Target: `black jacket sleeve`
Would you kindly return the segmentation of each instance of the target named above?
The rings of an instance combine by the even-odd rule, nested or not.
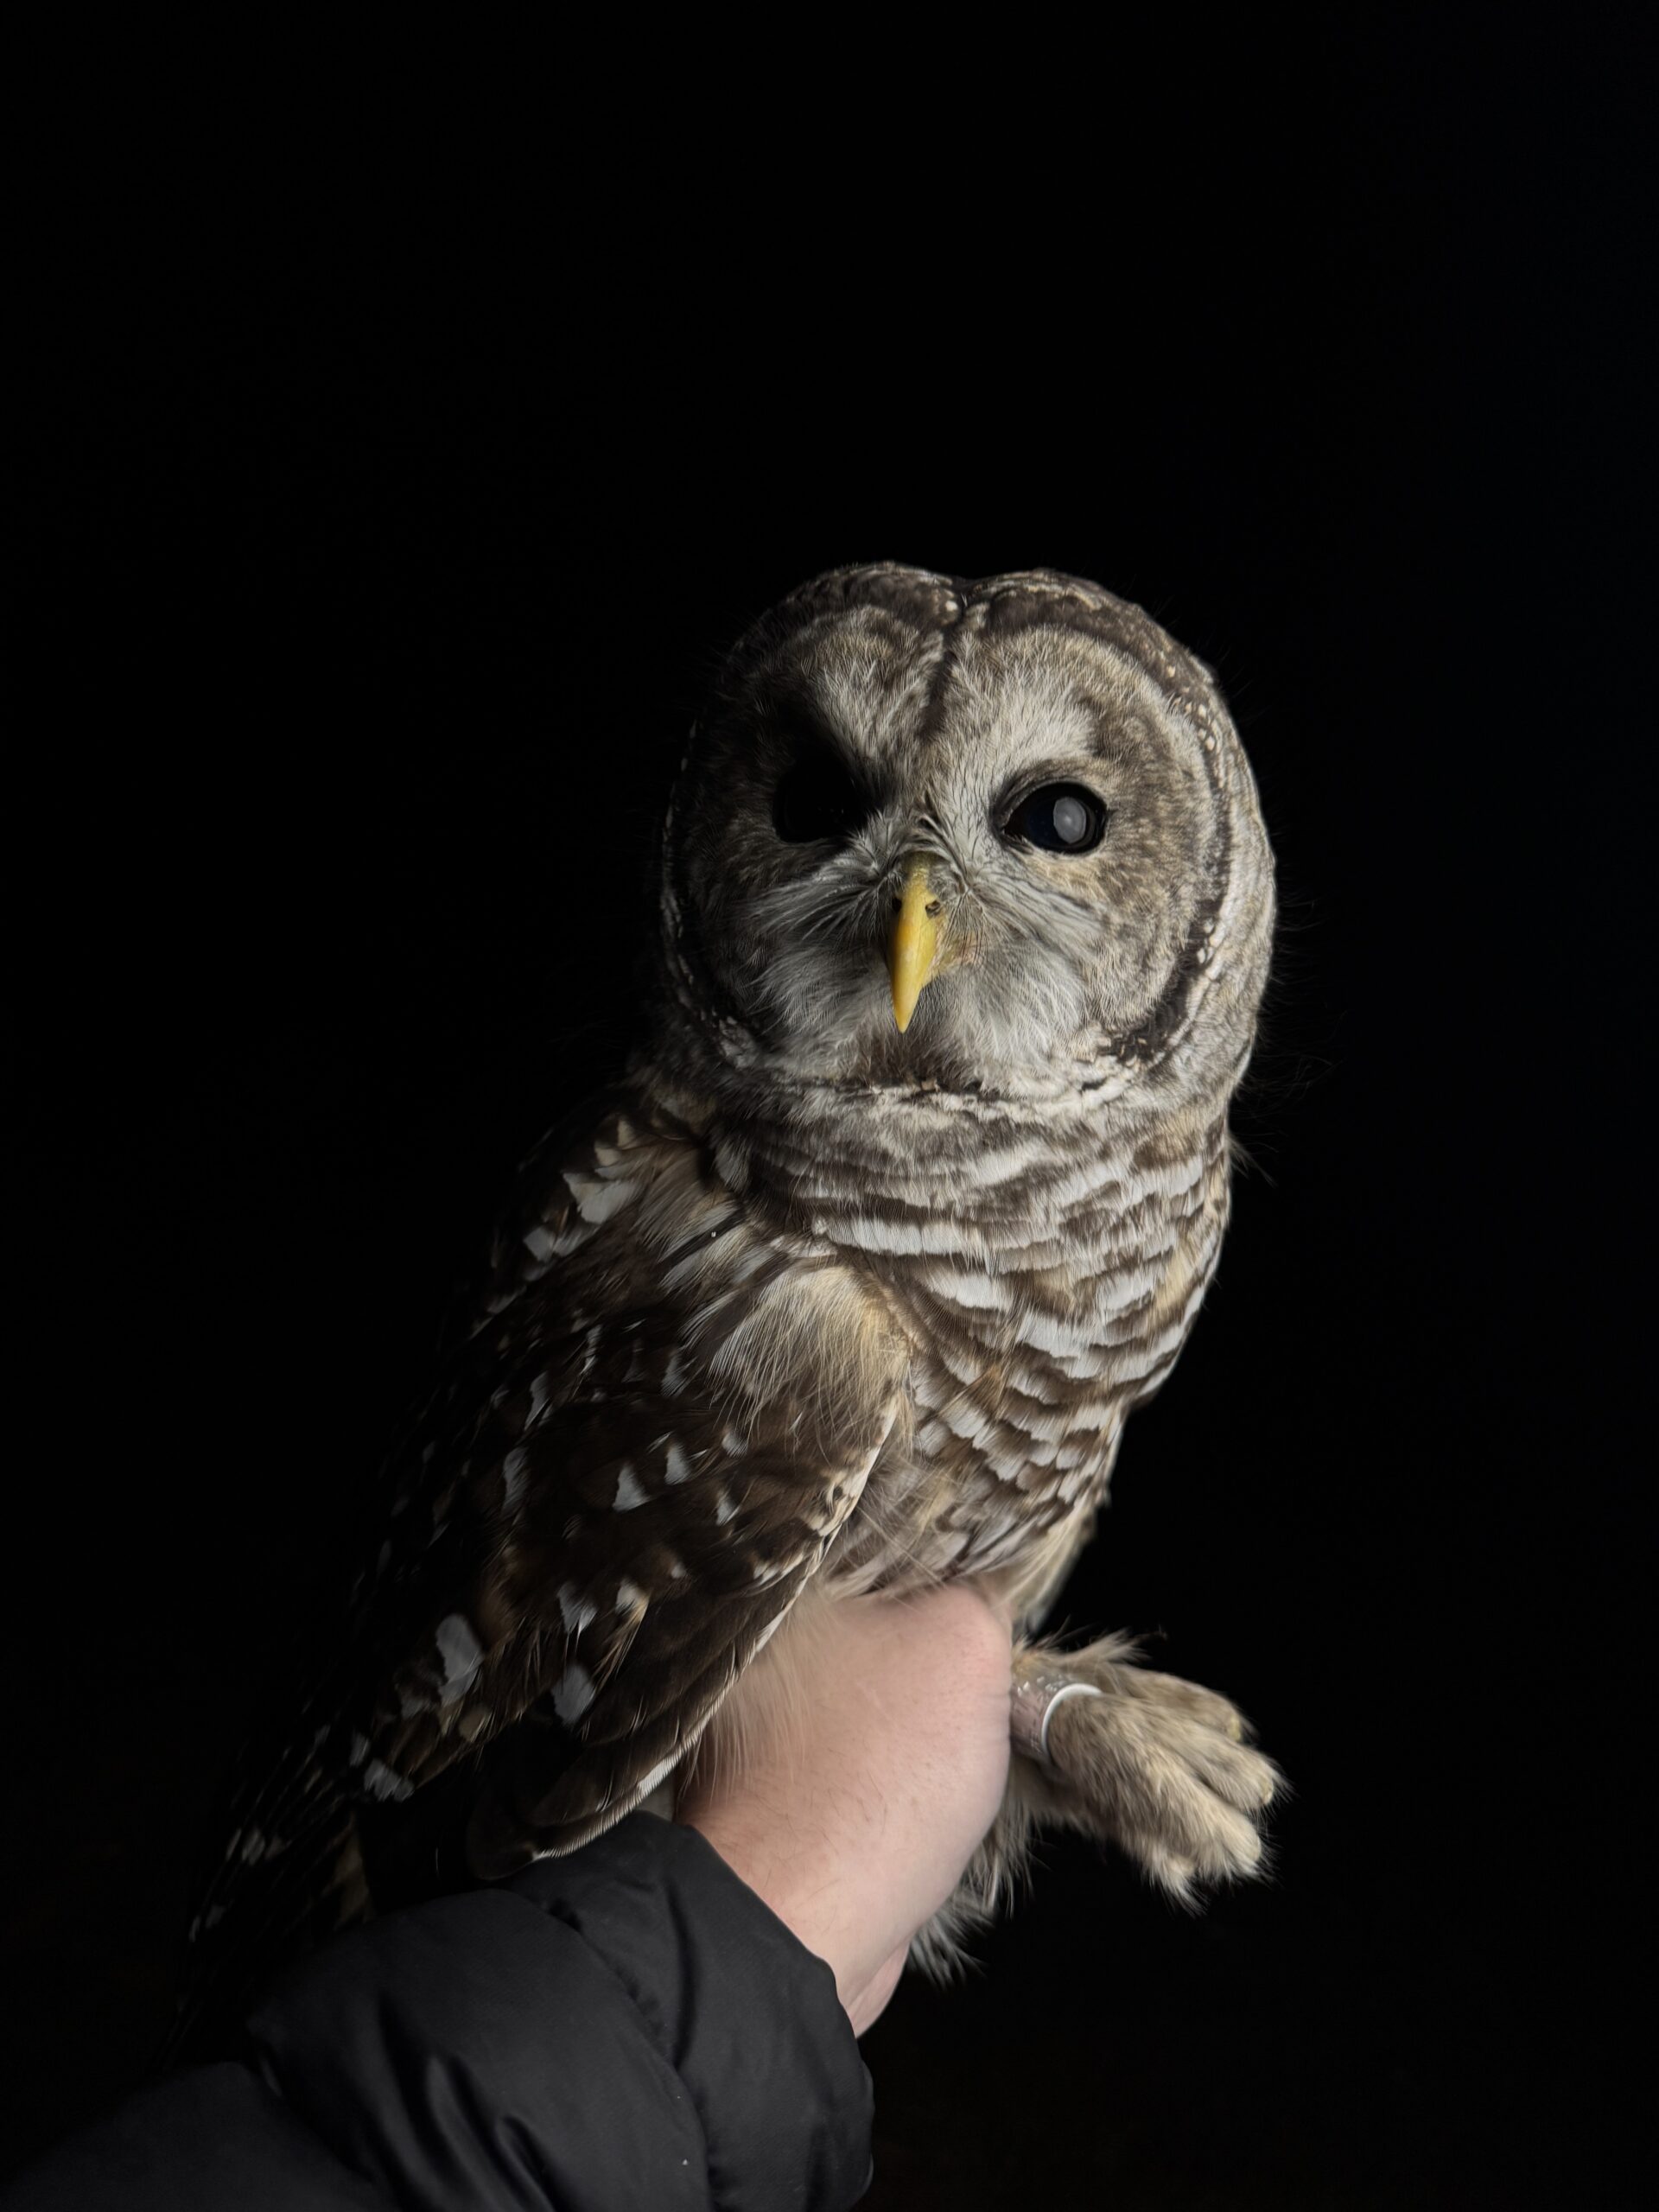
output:
[[[557,2208],[557,2212],[836,2212],[856,2202],[870,2182],[871,2086],[831,1975],[695,1832],[639,1813],[575,1855],[541,1861],[502,1886],[442,1897],[353,1930],[284,1974],[249,2014],[246,2056],[169,2076],[57,2149],[0,2198],[10,2212],[378,2212],[390,2206],[474,2212]]]

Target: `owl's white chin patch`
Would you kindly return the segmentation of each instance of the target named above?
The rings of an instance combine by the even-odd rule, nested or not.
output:
[[[905,1033],[896,1027],[887,966],[873,953],[867,962],[826,959],[821,948],[779,958],[766,978],[775,1065],[782,1074],[804,1082],[897,1086],[964,1093],[1019,1087],[1069,1057],[1084,1019],[1080,991],[1059,982],[1026,990],[977,964],[953,965],[929,980]]]
[[[864,958],[852,953],[827,957],[822,948],[808,947],[783,950],[767,968],[761,987],[770,1029],[779,1059],[797,1072],[826,1073],[853,1062],[885,1027],[893,1027],[887,969],[873,950]]]

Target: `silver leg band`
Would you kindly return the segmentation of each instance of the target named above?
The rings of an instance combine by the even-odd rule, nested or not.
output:
[[[1053,1713],[1066,1698],[1077,1695],[1097,1696],[1104,1694],[1091,1684],[1057,1675],[1044,1674],[1016,1681],[1011,1704],[1011,1739],[1014,1751],[1046,1766],[1052,1764],[1048,1750],[1049,1732]]]

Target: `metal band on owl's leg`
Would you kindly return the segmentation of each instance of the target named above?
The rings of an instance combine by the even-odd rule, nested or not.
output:
[[[1077,1695],[1099,1696],[1104,1694],[1094,1686],[1059,1673],[1045,1672],[1017,1678],[1011,1701],[1011,1741],[1014,1751],[1049,1768],[1053,1765],[1048,1749],[1049,1731],[1053,1713],[1066,1698]]]

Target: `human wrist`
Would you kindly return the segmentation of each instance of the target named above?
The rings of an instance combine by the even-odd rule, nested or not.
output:
[[[772,1720],[751,1732],[740,1761],[715,1757],[695,1763],[682,1785],[677,1820],[693,1827],[807,1949],[830,1966],[842,2005],[858,2033],[877,2018],[896,1983],[912,1936],[949,1896],[967,1859],[994,1819],[1009,1763],[1009,1627],[1006,1614],[963,1588],[901,1600],[852,1599],[826,1608],[810,1628],[814,1696],[797,1706],[793,1725]]]
[[[869,1958],[862,1929],[869,1917],[847,1893],[842,1878],[846,1863],[823,1834],[813,1835],[795,1821],[780,1821],[766,1808],[730,1796],[696,1800],[676,1813],[677,1821],[696,1830],[727,1865],[807,1949],[831,1967],[841,2003],[860,2034],[880,2006],[870,2010],[871,1986],[882,1964]]]

